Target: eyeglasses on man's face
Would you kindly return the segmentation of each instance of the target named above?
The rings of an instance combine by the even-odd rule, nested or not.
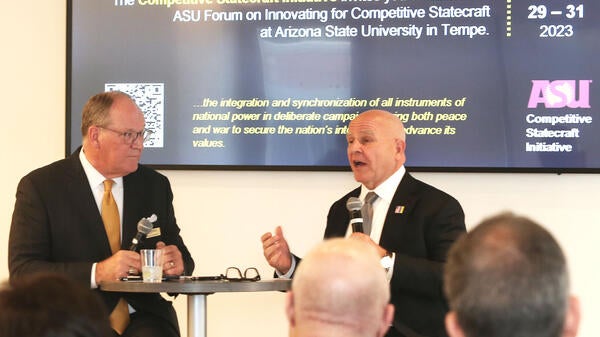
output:
[[[147,140],[153,133],[153,131],[146,129],[138,132],[132,131],[120,131],[105,127],[101,126],[97,126],[101,129],[107,130],[117,134],[117,135],[121,137],[126,145],[130,145],[134,143],[137,139],[141,138],[142,142]]]

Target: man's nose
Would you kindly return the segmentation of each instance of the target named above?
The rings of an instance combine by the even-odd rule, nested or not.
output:
[[[348,148],[349,152],[353,153],[354,152],[358,152],[361,148],[361,146],[359,142],[353,142],[348,144]]]

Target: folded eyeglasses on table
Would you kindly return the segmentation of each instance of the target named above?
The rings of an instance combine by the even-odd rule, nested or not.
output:
[[[205,280],[203,281],[212,280],[225,280],[235,282],[240,282],[244,281],[253,282],[261,280],[261,278],[257,268],[253,267],[246,268],[243,272],[237,267],[228,267],[224,273],[216,276],[187,276],[181,277],[181,279],[196,280]]]

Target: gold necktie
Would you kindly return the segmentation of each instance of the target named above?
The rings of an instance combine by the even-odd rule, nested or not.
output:
[[[109,241],[112,253],[116,253],[120,248],[120,217],[117,206],[112,194],[112,186],[114,182],[110,179],[104,181],[104,192],[101,207],[101,214],[104,225]],[[130,317],[127,303],[124,298],[120,298],[116,306],[110,315],[110,319],[111,327],[121,335],[129,323]]]

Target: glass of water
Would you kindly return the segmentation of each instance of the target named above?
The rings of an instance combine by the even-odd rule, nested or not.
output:
[[[158,283],[162,281],[162,250],[158,249],[141,249],[140,252],[141,255],[142,275],[143,282],[152,283]]]

